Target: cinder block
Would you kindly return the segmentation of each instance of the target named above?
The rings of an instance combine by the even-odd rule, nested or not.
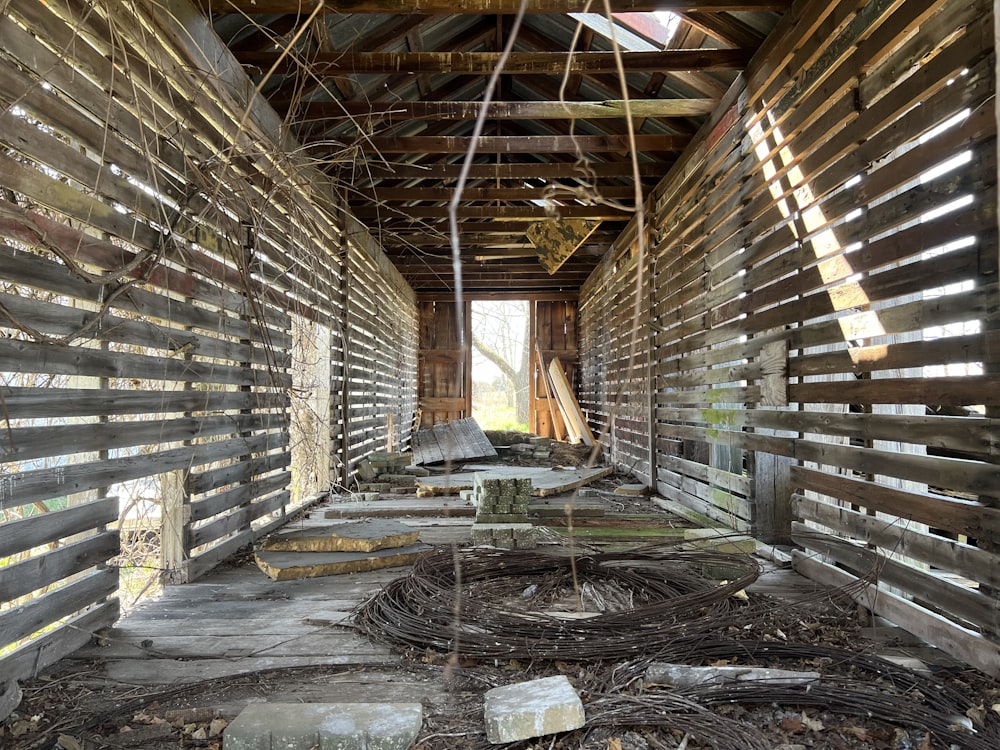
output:
[[[402,473],[409,474],[418,477],[427,477],[431,474],[430,470],[420,466],[410,465],[412,466],[407,466],[402,469]]]
[[[496,744],[517,741],[577,729],[585,725],[585,714],[583,705],[578,695],[565,676],[560,675],[491,689],[484,695],[484,715],[487,739]]]
[[[223,733],[223,750],[365,750],[405,750],[413,743],[422,725],[422,708],[420,703],[390,704],[313,704],[276,703],[250,705],[231,722]]]
[[[368,459],[363,459],[357,466],[357,473],[361,480],[365,481],[369,481],[373,479],[377,476],[377,472]]]

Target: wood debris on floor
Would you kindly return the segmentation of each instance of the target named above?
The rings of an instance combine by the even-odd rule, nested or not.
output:
[[[530,478],[532,482],[532,494],[536,497],[543,497],[568,492],[614,473],[611,467],[582,468],[505,466],[501,464],[474,464],[465,466],[463,471],[442,476],[433,476],[418,478],[416,487],[428,495],[435,494],[453,494],[474,488],[477,472],[484,472],[505,476]]]
[[[415,465],[462,461],[473,459],[497,456],[497,451],[479,426],[475,419],[470,417],[418,430],[412,437],[413,462]]]

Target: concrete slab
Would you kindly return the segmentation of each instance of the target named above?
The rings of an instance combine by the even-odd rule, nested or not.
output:
[[[422,557],[432,552],[434,548],[430,545],[418,544],[405,547],[377,551],[372,553],[352,552],[294,552],[261,550],[255,554],[257,565],[270,579],[277,581],[285,581],[305,578],[361,572],[413,564]]]
[[[270,551],[315,552],[370,552],[384,549],[408,546],[419,542],[419,530],[390,519],[369,519],[354,523],[344,523],[293,531],[273,536],[262,545],[262,549]]]
[[[422,725],[422,708],[420,703],[387,704],[341,703],[324,704],[273,703],[250,705],[231,722],[223,733],[223,750],[406,750],[415,739]]]
[[[579,696],[566,677],[562,675],[499,687],[486,692],[484,698],[484,715],[487,739],[494,744],[517,741],[577,729],[585,725],[585,712]]]

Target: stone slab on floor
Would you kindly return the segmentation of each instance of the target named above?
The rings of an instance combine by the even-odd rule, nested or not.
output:
[[[270,551],[313,552],[371,552],[384,549],[408,546],[419,542],[419,531],[405,524],[388,519],[368,519],[359,522],[335,524],[321,527],[302,529],[276,535],[264,543],[262,549]]]
[[[316,552],[258,551],[255,556],[259,568],[272,580],[279,581],[362,572],[413,564],[422,557],[432,552],[434,546],[423,544],[419,544],[398,548],[381,550],[370,553],[356,552]]]
[[[586,719],[581,699],[566,677],[559,675],[495,688],[485,693],[484,700],[484,715],[487,739],[495,744],[517,741],[577,729],[584,726]]]
[[[251,704],[232,721],[223,733],[223,750],[406,750],[414,741],[422,725],[422,706],[418,703],[386,704],[354,703],[309,704],[305,703]]]

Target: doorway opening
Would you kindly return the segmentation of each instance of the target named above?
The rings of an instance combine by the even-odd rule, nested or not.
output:
[[[531,364],[529,326],[529,303],[525,300],[488,300],[471,302],[472,394],[472,415],[483,430],[512,430],[527,432],[529,428],[529,384]]]

